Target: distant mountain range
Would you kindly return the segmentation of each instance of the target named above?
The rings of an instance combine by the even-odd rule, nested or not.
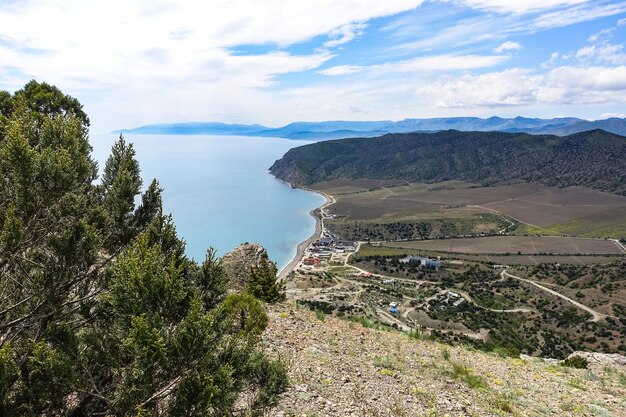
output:
[[[585,186],[626,196],[626,138],[601,130],[593,130],[560,137],[552,135],[530,135],[526,133],[486,132],[461,132],[454,129],[435,133],[389,134],[374,138],[357,138],[317,142],[291,149],[269,169],[273,175],[296,186],[309,185],[323,181],[339,179],[388,179],[430,183],[452,180],[459,180],[489,185],[503,181],[518,180],[558,187]]]
[[[569,117],[548,119],[528,118],[523,117],[507,118],[493,117],[485,119],[474,117],[455,117],[449,118],[409,119],[398,121],[334,121],[312,122],[295,122],[276,129],[259,125],[228,124],[213,122],[158,124],[148,125],[132,129],[123,129],[116,132],[134,134],[219,135],[262,136],[309,140],[323,140],[356,137],[374,137],[389,133],[434,132],[452,129],[462,131],[485,131],[524,132],[534,134],[550,134],[561,136],[597,129],[626,136],[626,119],[614,118],[592,121]]]

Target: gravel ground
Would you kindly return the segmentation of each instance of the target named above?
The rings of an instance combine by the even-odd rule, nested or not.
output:
[[[589,370],[562,367],[552,360],[505,358],[464,347],[453,347],[426,340],[416,340],[396,331],[376,330],[330,316],[321,316],[288,303],[270,308],[270,323],[264,337],[268,350],[286,360],[290,368],[290,388],[281,396],[279,405],[268,414],[274,416],[577,416],[626,416],[626,367],[593,364]]]

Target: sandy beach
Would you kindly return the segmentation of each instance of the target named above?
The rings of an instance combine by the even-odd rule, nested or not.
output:
[[[315,219],[315,229],[313,234],[308,238],[297,245],[296,253],[290,262],[283,268],[279,271],[277,278],[281,280],[288,276],[298,265],[301,261],[307,248],[314,242],[321,237],[323,231],[322,214],[324,209],[335,202],[335,199],[331,196],[321,192],[304,188],[307,191],[318,193],[324,197],[326,201],[323,205],[318,208],[311,210],[309,214]]]

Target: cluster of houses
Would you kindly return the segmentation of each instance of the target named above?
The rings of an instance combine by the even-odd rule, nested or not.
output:
[[[459,307],[462,304],[466,302],[466,299],[458,293],[453,291],[448,291],[438,295],[435,300],[431,301],[431,304],[435,304],[439,305],[439,309],[443,310],[447,306]]]
[[[323,261],[328,261],[332,257],[333,253],[344,253],[356,251],[356,243],[354,242],[341,240],[338,236],[330,233],[326,233],[319,239],[312,244],[307,250],[306,256],[303,258],[302,262],[305,267],[319,267]]]

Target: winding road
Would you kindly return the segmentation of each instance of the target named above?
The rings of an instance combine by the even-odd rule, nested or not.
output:
[[[505,269],[501,273],[502,278],[508,277],[514,279],[528,283],[540,289],[558,297],[572,304],[578,308],[587,312],[592,315],[592,319],[589,321],[597,322],[606,318],[610,317],[614,318],[614,316],[607,315],[596,311],[558,292],[544,286],[534,281],[516,276],[508,273]]]

